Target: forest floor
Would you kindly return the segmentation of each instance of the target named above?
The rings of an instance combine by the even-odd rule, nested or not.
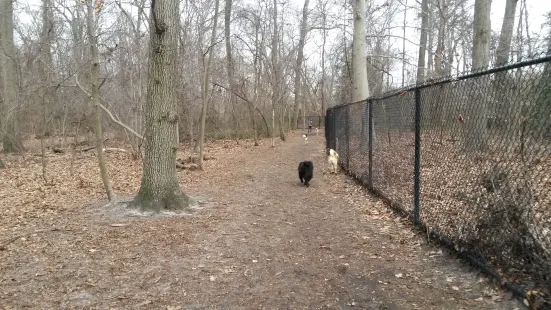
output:
[[[284,309],[523,309],[523,305],[479,273],[445,251],[426,243],[423,236],[414,234],[409,223],[391,212],[380,200],[370,195],[342,172],[337,175],[328,173],[323,135],[309,137],[307,145],[299,133],[294,132],[286,142],[277,141],[274,149],[268,140],[262,140],[260,146],[254,147],[251,141],[218,141],[209,143],[205,171],[180,170],[178,174],[182,188],[191,196],[202,201],[201,209],[189,215],[129,216],[122,203],[106,203],[94,151],[78,153],[72,167],[70,154],[48,154],[47,183],[42,180],[40,157],[29,154],[25,157],[1,155],[8,169],[0,169],[0,309]],[[116,194],[124,201],[136,193],[140,183],[141,164],[122,151],[107,154],[110,175]],[[314,163],[314,177],[309,188],[302,186],[297,174],[298,162],[311,159]],[[190,155],[181,149],[180,158]]]

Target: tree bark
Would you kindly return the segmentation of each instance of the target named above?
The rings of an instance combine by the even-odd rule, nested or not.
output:
[[[366,39],[365,18],[365,0],[355,0],[354,15],[353,46],[353,72],[354,94],[353,101],[358,101],[366,99],[369,97],[369,92],[367,76],[366,51],[366,44],[365,37]]]
[[[251,114],[254,138],[254,145],[259,146],[258,140],[258,136],[254,114],[254,109],[257,109],[258,103],[258,97],[259,99],[258,91],[260,83],[260,78],[262,66],[262,62],[260,60],[261,55],[260,50],[261,45],[259,40],[260,24],[260,18],[256,15],[254,19],[255,27],[255,57],[253,62],[254,66],[254,78],[253,101],[254,105],[253,106],[253,111],[251,111]],[[267,123],[266,125],[267,129],[268,127]]]
[[[151,0],[149,59],[149,72],[145,110],[145,148],[143,166],[143,174],[139,192],[129,206],[144,211],[182,210],[189,207],[190,199],[181,190],[178,182],[176,170],[176,160],[177,148],[174,144],[177,120],[175,85],[177,46],[179,30],[177,21],[179,17],[178,0]]]
[[[353,68],[353,82],[354,88],[353,101],[355,102],[369,98],[369,87],[367,75],[366,41],[365,10],[365,0],[355,0],[355,4],[353,13],[354,17],[353,44],[352,66]],[[361,137],[367,137],[368,127],[362,121]],[[362,139],[361,143],[361,147],[365,148],[367,139]],[[368,113],[368,107],[364,110]]]
[[[518,0],[507,0],[505,10],[504,17],[501,29],[498,45],[496,52],[496,66],[501,66],[505,65],[509,62],[509,58],[514,28],[515,14]],[[496,93],[498,97],[497,106],[495,104],[490,108],[495,116],[501,118],[508,118],[507,126],[507,130],[511,132],[514,127],[513,125],[516,121],[514,106],[506,95],[505,89],[507,86],[507,72],[501,72],[496,74]],[[507,115],[500,115],[499,111],[508,111]]]
[[[304,57],[304,50],[305,40],[307,32],[307,26],[308,12],[309,0],[305,0],[302,13],[302,18],[300,28],[300,34],[298,46],[297,59],[295,68],[294,87],[294,111],[293,115],[291,128],[296,129],[301,105],[301,75],[302,65]]]
[[[507,0],[505,10],[504,17],[502,25],[497,49],[496,54],[496,66],[501,66],[507,64],[509,60],[509,57],[514,28],[515,14],[518,0]]]
[[[271,47],[272,83],[272,94],[271,98],[272,112],[272,117],[271,140],[271,147],[275,147],[275,113],[278,96],[278,89],[277,85],[278,81],[277,76],[277,59],[278,49],[277,45],[278,41],[277,20],[277,1],[275,0],[273,2],[273,12],[272,16],[273,20],[273,29]]]
[[[420,84],[424,83],[425,79],[426,69],[426,62],[425,60],[427,48],[428,28],[429,19],[428,0],[422,0],[421,7],[422,20],[421,23],[421,33],[419,49],[418,58],[418,66],[416,79],[416,83]]]
[[[433,26],[434,28],[433,6],[432,1],[429,0],[429,3],[427,4],[428,12],[428,26],[427,30],[428,34],[427,45],[427,61],[426,68],[425,79],[429,78],[433,76],[434,66],[433,44],[434,42],[434,33]]]
[[[20,153],[24,151],[20,128],[19,118],[20,114],[19,92],[18,90],[20,77],[17,70],[16,53],[14,42],[13,5],[13,0],[0,0],[0,65],[2,72],[2,89],[4,104],[2,113],[4,126],[3,151],[9,153],[16,152]]]
[[[402,46],[402,83],[401,87],[403,88],[405,87],[405,83],[406,59],[406,50],[405,52],[406,46],[406,33],[407,15],[407,11],[408,5],[407,0],[405,0],[404,7],[403,31]],[[420,30],[423,32],[423,29]]]
[[[214,57],[214,53],[216,41],[216,31],[218,22],[219,0],[215,0],[215,7],[211,38],[210,44],[208,52],[208,59],[205,64],[206,55],[203,56],[204,69],[203,70],[202,97],[202,105],[200,121],[199,140],[199,166],[202,171],[204,167],[203,165],[204,161],[203,159],[204,153],[204,143],[205,127],[210,85],[211,67],[212,62]]]
[[[277,21],[278,15],[278,4],[277,0],[273,0],[273,23],[272,52],[272,65],[273,69],[272,74],[273,75],[272,92],[273,118],[274,116],[273,126],[275,131],[275,113],[277,110],[278,114],[279,136],[282,141],[285,141],[286,139],[283,126],[284,126],[283,122],[284,108],[282,103],[280,102],[281,98],[281,91],[280,84],[281,80],[279,64],[279,33],[278,28],[279,26]]]
[[[53,77],[51,72],[52,64],[52,60],[51,47],[53,43],[53,36],[54,32],[53,23],[52,0],[42,0],[42,25],[40,41],[40,56],[42,60],[39,67],[39,73],[44,84],[42,88],[42,103],[41,142],[42,164],[42,174],[44,182],[48,183],[47,176],[47,165],[45,144],[44,140],[48,133],[48,129],[49,109],[54,101],[54,96],[55,88],[51,86]]]
[[[440,10],[439,19],[437,38],[437,46],[435,51],[434,62],[434,71],[437,78],[444,76],[446,71],[446,53],[445,42],[447,30],[448,14],[448,3],[443,3],[438,9]]]
[[[486,69],[489,65],[491,28],[490,20],[491,6],[491,0],[476,0],[474,7],[474,34],[472,60],[473,71]],[[469,110],[470,117],[467,120],[467,134],[465,144],[466,150],[474,152],[478,151],[482,151],[486,149],[487,137],[486,117],[487,109],[487,101],[481,87],[475,83],[475,78],[471,87],[474,87],[475,95],[470,101]]]
[[[474,33],[472,66],[474,70],[480,70],[485,69],[489,66],[490,52],[491,24],[490,25],[491,0],[475,0],[474,13],[474,27],[473,31]]]
[[[325,123],[325,119],[327,104],[325,96],[326,91],[325,82],[326,78],[325,57],[325,53],[326,53],[325,49],[327,37],[326,23],[327,19],[326,8],[326,3],[323,3],[322,6],[322,47],[322,63],[321,61],[322,69],[322,73],[320,89],[321,93],[321,111],[320,115],[322,116],[322,123]],[[363,55],[365,65],[365,51]],[[367,81],[367,70],[365,75]],[[368,67],[364,66],[366,71]],[[365,32],[365,26],[364,28],[364,34]],[[365,38],[364,41],[365,43]]]
[[[236,111],[236,97],[233,92],[236,90],[234,76],[234,67],[232,50],[231,45],[231,20],[232,0],[226,0],[225,9],[225,24],[224,31],[225,35],[226,55],[226,66],[230,90],[230,100],[232,117],[234,128],[234,137],[237,142],[238,139],[238,125]]]
[[[111,201],[114,197],[110,182],[108,175],[103,148],[103,130],[102,111],[99,105],[99,62],[97,42],[97,38],[95,30],[95,25],[94,0],[87,0],[87,29],[91,55],[91,103],[95,108],[95,133],[99,165],[101,177],[109,201]]]

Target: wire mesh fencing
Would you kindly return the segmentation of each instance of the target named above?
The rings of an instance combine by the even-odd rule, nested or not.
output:
[[[381,97],[339,106],[327,109],[326,132],[327,147],[334,149],[339,153],[342,168],[366,186],[389,200],[432,236],[454,248],[510,288],[525,296],[525,288],[536,288],[542,296],[550,296],[551,292],[551,56],[531,61],[420,85]]]

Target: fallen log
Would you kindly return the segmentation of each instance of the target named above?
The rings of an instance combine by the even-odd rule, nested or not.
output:
[[[103,151],[106,153],[121,152],[128,153],[128,151],[124,149],[118,148],[103,148]]]

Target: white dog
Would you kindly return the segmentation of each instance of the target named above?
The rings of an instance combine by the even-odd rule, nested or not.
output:
[[[303,137],[305,140],[305,144],[308,144],[308,139],[307,135],[303,135]]]
[[[339,156],[337,152],[332,149],[329,149],[328,162],[330,166],[330,169],[332,173],[337,173],[338,171],[338,164]]]

